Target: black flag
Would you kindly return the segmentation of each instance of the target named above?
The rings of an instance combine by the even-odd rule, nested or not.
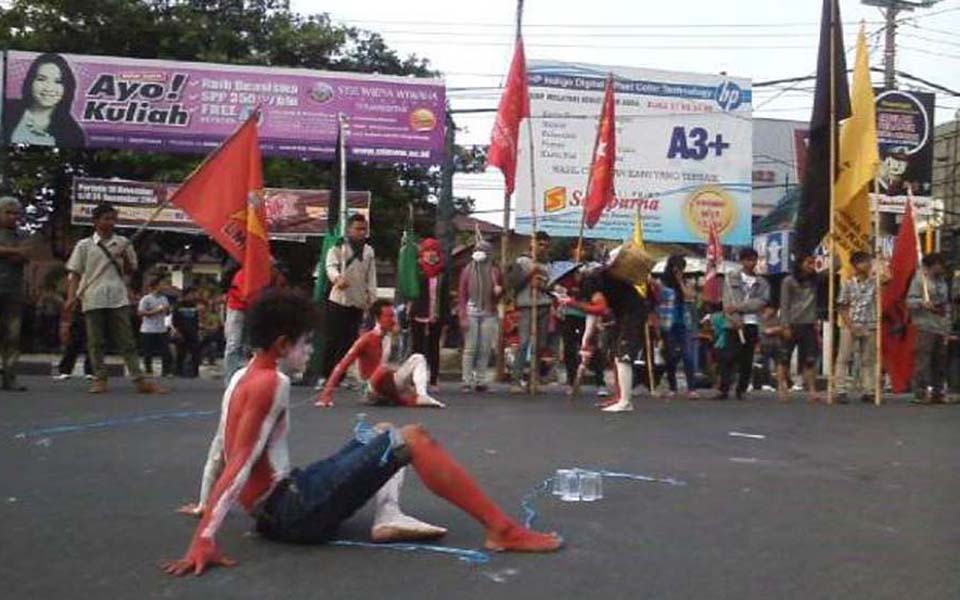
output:
[[[808,136],[808,142],[800,203],[797,216],[794,254],[798,256],[811,254],[829,230],[830,167],[831,143],[833,144],[833,160],[837,165],[839,122],[849,117],[851,113],[842,30],[837,0],[824,0],[823,4],[814,101]],[[830,125],[831,111],[835,120],[834,137],[830,139]],[[832,63],[834,111],[831,110],[831,61]],[[831,11],[833,15],[833,50],[831,53]]]

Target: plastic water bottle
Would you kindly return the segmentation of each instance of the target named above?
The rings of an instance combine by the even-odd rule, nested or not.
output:
[[[377,433],[373,426],[368,422],[366,413],[356,413],[354,432],[354,436],[357,441],[362,444],[367,444],[376,437]]]

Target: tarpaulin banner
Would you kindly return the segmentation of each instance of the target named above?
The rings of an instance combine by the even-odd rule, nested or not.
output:
[[[532,226],[530,130],[533,135],[535,189],[532,196],[537,203],[538,228],[555,235],[577,237],[607,74],[614,73],[616,127],[615,200],[607,206],[595,228],[586,231],[588,237],[606,239],[629,239],[638,207],[642,211],[644,237],[647,241],[706,243],[711,223],[715,224],[723,244],[751,245],[752,125],[751,81],[724,76],[529,60],[528,79],[532,117],[521,124],[516,189],[518,231],[529,232]]]
[[[261,107],[260,138],[262,154],[327,159],[334,155],[338,113],[346,114],[348,160],[397,163],[440,164],[444,148],[445,87],[442,80],[283,68],[10,51],[6,52],[6,79],[3,108],[4,142],[42,146],[106,148],[205,154],[218,146],[257,106]]]
[[[178,186],[164,183],[76,177],[73,184],[72,223],[85,225],[92,224],[91,212],[98,203],[107,202],[118,208],[118,227],[138,227],[154,214],[156,209],[174,193]],[[328,204],[331,194],[330,190],[309,190],[265,188],[264,197],[266,206],[268,231],[271,238],[297,238],[307,236],[321,236],[326,233]],[[186,213],[170,203],[160,213],[158,217],[151,225],[151,229],[170,230],[196,234],[201,232]],[[350,212],[363,214],[369,218],[370,193],[366,191],[348,191],[348,208]]]

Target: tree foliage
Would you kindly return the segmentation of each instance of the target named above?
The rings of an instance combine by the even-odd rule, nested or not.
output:
[[[399,55],[377,33],[333,23],[327,14],[303,15],[292,12],[287,1],[278,0],[13,0],[0,10],[0,46],[9,49],[304,68],[411,76],[435,76],[425,58]],[[63,232],[67,231],[70,183],[74,175],[180,182],[203,157],[108,150],[66,150],[14,147],[6,153],[4,186],[33,204],[38,223],[50,229],[54,251],[61,255],[68,250]],[[438,169],[352,163],[348,170],[348,188],[372,192],[374,223],[372,241],[380,257],[396,257],[408,203],[415,205],[417,231],[430,234],[440,182]],[[296,159],[266,158],[264,164],[265,183],[272,187],[325,188],[332,186],[330,164]],[[275,252],[288,263],[292,272],[301,277],[310,271],[320,242],[313,239],[307,252],[302,245],[275,244]],[[475,149],[457,149],[455,162],[459,169],[473,171],[483,168]],[[188,242],[188,237],[166,234],[148,241],[169,251]],[[471,199],[457,199],[458,210],[469,210]],[[204,251],[204,244],[193,240],[194,251]]]

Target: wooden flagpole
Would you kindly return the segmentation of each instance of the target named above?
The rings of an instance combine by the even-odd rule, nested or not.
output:
[[[833,356],[835,309],[835,242],[834,238],[835,224],[835,188],[836,166],[836,88],[835,58],[836,17],[837,12],[836,5],[837,0],[831,0],[831,6],[829,42],[829,95],[830,99],[829,116],[829,149],[828,153],[829,167],[829,229],[827,237],[828,243],[828,271],[829,275],[828,288],[828,329],[825,337],[827,372],[827,404],[833,404],[835,388]],[[809,393],[815,394],[817,390],[810,390]]]
[[[875,332],[875,360],[874,371],[875,383],[874,387],[875,405],[880,406],[882,402],[883,377],[882,362],[882,269],[883,264],[881,255],[882,249],[880,234],[880,192],[879,179],[874,177],[874,216],[875,254],[874,263],[876,295],[875,304],[876,317]]]
[[[532,303],[530,347],[531,346],[529,394],[533,395],[537,393],[539,385],[539,329],[538,325],[539,311],[539,290],[540,286],[537,271],[539,267],[537,235],[538,231],[538,218],[535,175],[532,116],[527,119],[528,128],[530,184],[531,192],[531,250],[534,273],[530,283]]]
[[[602,123],[598,121],[597,132],[593,149],[591,156],[591,167],[588,175],[588,179],[584,199],[581,204],[581,217],[579,230],[578,241],[576,248],[576,262],[582,262],[582,254],[585,225],[586,211],[586,198],[589,194],[591,187],[593,176],[593,172],[592,165],[595,158],[599,142],[600,134]],[[603,106],[601,106],[601,119],[603,115]]]

